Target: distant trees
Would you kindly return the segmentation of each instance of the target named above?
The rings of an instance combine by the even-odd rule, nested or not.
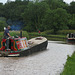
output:
[[[2,3],[0,3],[0,17],[4,16],[4,7]]]
[[[47,3],[43,2],[39,3],[35,3],[35,4],[32,2],[30,2],[24,12],[25,13],[22,13],[23,20],[26,21],[26,27],[30,26],[29,27],[28,29],[26,28],[28,31],[32,31],[32,30],[36,31],[37,29],[41,29],[42,19],[43,19],[45,14],[47,13],[45,12],[49,9],[49,5],[48,7]],[[30,28],[31,27],[33,28]]]
[[[26,30],[30,32],[40,30],[42,31],[47,30],[52,30],[50,29],[54,30],[54,33],[56,33],[56,31],[66,29],[75,29],[75,3],[74,1],[69,4],[71,5],[66,4],[63,0],[35,0],[35,2],[27,0],[15,0],[15,2],[11,1],[12,2],[7,2],[4,6],[1,2],[0,5],[0,17],[5,17],[7,21],[9,19],[13,21],[18,20],[18,21],[22,21],[24,22],[23,24],[25,25],[22,25],[24,31],[25,30]],[[5,23],[1,21],[0,24],[4,24]]]
[[[4,21],[0,21],[0,31],[3,31],[4,30],[5,22]]]
[[[75,14],[75,2],[71,2],[68,8],[68,12],[71,14]]]
[[[49,29],[47,30],[51,29],[49,30],[53,29],[55,34],[58,30],[68,29],[67,22],[68,24],[68,19],[69,15],[66,10],[61,8],[58,8],[54,10],[49,10],[45,16],[45,18],[43,20],[43,25],[45,25],[45,28],[44,29],[46,30]]]
[[[0,31],[3,31],[5,26],[7,26],[6,19],[4,17],[0,17]]]
[[[75,14],[73,14],[70,19],[69,22],[69,29],[75,29]]]
[[[17,20],[21,20],[22,19],[21,14],[25,11],[23,10],[27,7],[28,1],[23,1],[25,2],[21,1],[18,1],[14,2],[6,3],[4,6],[4,17],[8,18],[6,19]]]
[[[14,0],[17,1],[23,1],[21,0]]]

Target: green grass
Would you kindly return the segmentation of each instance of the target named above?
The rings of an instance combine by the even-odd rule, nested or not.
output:
[[[71,57],[68,57],[67,61],[64,67],[64,69],[62,73],[59,75],[75,75],[75,51]]]
[[[10,31],[10,35],[12,36],[16,36],[16,35],[20,36],[20,31]],[[27,37],[29,40],[29,36],[27,32],[26,31],[22,31],[22,35],[23,37]]]
[[[12,36],[16,36],[16,35],[20,36],[20,31],[10,31],[10,35]],[[29,38],[29,36],[27,32],[25,31],[23,31],[22,34],[23,37],[27,37],[28,40]],[[0,42],[3,37],[4,32],[0,32]]]
[[[64,34],[65,35],[69,33],[75,33],[75,30],[60,30],[56,33],[60,34]]]
[[[47,34],[43,33],[43,32],[39,34],[40,33],[34,32],[30,33],[29,34],[30,38],[39,36],[43,36],[47,38],[49,40],[53,40],[57,41],[55,40],[60,41],[65,41],[66,39],[66,35],[59,35]]]
[[[0,42],[3,37],[3,32],[0,32]]]
[[[60,30],[56,32],[56,34],[61,35],[67,35],[69,33],[75,33],[75,30]],[[54,31],[52,30],[47,30],[41,33],[44,34],[48,34],[46,35],[50,34],[54,34]]]

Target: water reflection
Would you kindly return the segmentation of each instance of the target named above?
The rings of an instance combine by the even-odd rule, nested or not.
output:
[[[67,55],[71,56],[74,51],[74,45],[63,44],[62,45],[60,41],[49,41],[49,43],[47,49],[47,50],[39,52],[35,54],[23,57],[14,57],[16,58],[12,57],[0,57],[0,75],[60,75],[61,70],[62,71],[67,58]]]

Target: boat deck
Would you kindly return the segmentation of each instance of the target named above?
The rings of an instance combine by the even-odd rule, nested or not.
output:
[[[37,38],[33,38],[29,40],[28,40],[30,48],[31,47],[32,47],[42,43],[45,41],[46,41],[48,40],[44,37],[35,37]]]

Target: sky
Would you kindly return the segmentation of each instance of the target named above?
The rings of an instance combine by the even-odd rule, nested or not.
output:
[[[75,0],[62,0],[65,2],[69,4],[70,2],[75,1]],[[0,0],[0,2],[4,3],[3,4],[7,2],[7,0]],[[12,0],[10,1],[14,1],[16,0]]]

